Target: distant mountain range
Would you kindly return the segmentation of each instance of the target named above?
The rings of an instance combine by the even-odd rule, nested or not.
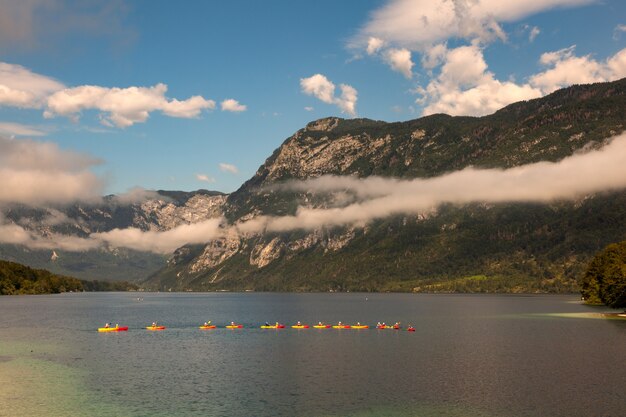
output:
[[[0,245],[0,257],[85,278],[121,278],[138,280],[147,288],[166,290],[220,290],[500,292],[565,292],[578,290],[576,281],[592,256],[606,244],[626,239],[626,191],[589,194],[576,200],[548,203],[496,203],[446,204],[413,215],[398,214],[356,225],[307,228],[251,234],[231,234],[202,245],[184,245],[166,260],[163,256],[119,249],[102,249],[79,254],[56,251],[59,259],[50,261],[51,251],[28,250],[14,245]],[[296,214],[299,209],[343,207],[357,197],[348,193],[317,194],[297,189],[277,190],[275,186],[289,180],[304,180],[330,175],[355,177],[432,178],[469,167],[482,168],[509,168],[541,161],[558,161],[579,152],[601,148],[609,138],[626,130],[626,79],[610,83],[574,86],[535,100],[516,103],[488,116],[476,118],[435,115],[405,122],[389,123],[364,119],[327,118],[312,122],[285,141],[241,188],[229,195],[208,192],[180,193],[159,191],[160,197],[139,203],[122,205],[111,199],[100,206],[57,208],[69,221],[51,225],[55,212],[16,206],[4,214],[5,218],[35,230],[85,236],[92,232],[133,226],[143,230],[168,230],[178,225],[222,216],[231,224],[266,216],[287,216]]]

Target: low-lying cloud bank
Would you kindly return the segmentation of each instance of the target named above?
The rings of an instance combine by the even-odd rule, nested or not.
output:
[[[60,149],[56,144],[49,142],[38,142],[27,139],[16,140],[0,136],[0,203],[18,203],[32,205],[64,203],[82,200],[87,201],[96,199],[102,195],[103,183],[90,169],[102,161],[87,155]]]
[[[478,203],[530,202],[545,203],[561,200],[569,200],[597,192],[620,190],[626,188],[626,134],[620,134],[600,149],[574,155],[557,162],[540,162],[507,169],[484,169],[468,168],[433,178],[408,180],[376,177],[365,178],[326,176],[304,181],[293,181],[276,186],[276,190],[304,192],[316,194],[342,193],[352,196],[352,202],[340,207],[317,209],[301,207],[293,216],[261,216],[231,225],[226,224],[223,218],[211,219],[198,223],[180,226],[165,232],[143,231],[133,228],[92,234],[88,239],[83,239],[84,247],[80,247],[78,238],[55,236],[48,238],[37,237],[15,225],[0,225],[0,242],[19,244],[41,248],[56,247],[68,250],[82,250],[108,245],[158,253],[169,253],[185,244],[203,243],[226,236],[258,234],[351,225],[363,225],[374,220],[396,215],[409,215],[431,210],[444,203],[459,204]]]

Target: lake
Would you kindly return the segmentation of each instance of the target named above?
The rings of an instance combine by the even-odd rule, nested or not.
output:
[[[430,416],[623,416],[626,409],[626,320],[589,319],[586,315],[607,310],[581,305],[576,296],[546,296],[381,294],[153,293],[78,293],[43,296],[6,296],[0,298],[0,416]],[[266,321],[289,323],[342,322],[374,325],[378,322],[412,324],[417,331],[309,329],[262,330],[258,327]],[[232,321],[243,323],[244,330],[199,330],[197,326],[210,319],[220,327]],[[128,332],[97,333],[106,321],[131,327]],[[149,332],[144,328],[155,320],[168,327],[164,332]]]

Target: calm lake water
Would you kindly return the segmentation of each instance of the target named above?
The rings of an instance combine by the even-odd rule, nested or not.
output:
[[[575,296],[424,295],[404,294],[283,294],[229,293],[175,294],[153,293],[86,293],[43,296],[0,297],[0,416],[474,416],[623,416],[626,409],[626,320],[587,319],[584,314],[604,311],[581,305]],[[374,324],[378,321],[412,323],[417,332],[385,330],[262,330],[257,327],[265,321],[292,324],[299,320],[311,324],[318,321]],[[235,320],[248,328],[201,331],[196,327],[208,319],[221,326]],[[131,327],[128,332],[106,334],[95,331],[107,321]],[[143,328],[155,320],[169,328],[162,332],[149,332]]]

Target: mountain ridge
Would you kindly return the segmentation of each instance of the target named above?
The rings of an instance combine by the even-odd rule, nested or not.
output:
[[[460,207],[450,205],[416,216],[396,216],[371,222],[365,227],[332,227],[306,232],[269,233],[249,238],[225,237],[208,245],[182,248],[169,260],[168,266],[145,282],[161,289],[233,289],[326,291],[330,290],[475,291],[575,291],[577,275],[591,254],[609,239],[620,239],[626,230],[619,222],[622,211],[617,201],[624,202],[623,192],[597,194],[575,202],[557,202],[550,204],[472,204]],[[285,140],[259,168],[254,176],[226,198],[225,215],[231,223],[265,215],[274,216],[293,215],[301,207],[327,207],[335,202],[298,192],[276,192],[264,187],[290,180],[304,180],[326,175],[348,175],[359,177],[428,178],[469,167],[486,168],[508,168],[540,161],[558,161],[577,152],[598,149],[626,126],[626,78],[615,82],[569,87],[538,99],[512,104],[489,116],[477,117],[458,117],[435,115],[409,121],[389,123],[365,119],[324,118],[310,123]],[[601,213],[603,218],[615,218],[618,228],[600,227],[586,245],[588,213]],[[540,254],[542,244],[528,235],[550,240],[556,247],[548,254]],[[453,262],[448,262],[442,254],[448,253]],[[395,230],[390,237],[386,229]],[[491,249],[477,250],[481,246]]]

